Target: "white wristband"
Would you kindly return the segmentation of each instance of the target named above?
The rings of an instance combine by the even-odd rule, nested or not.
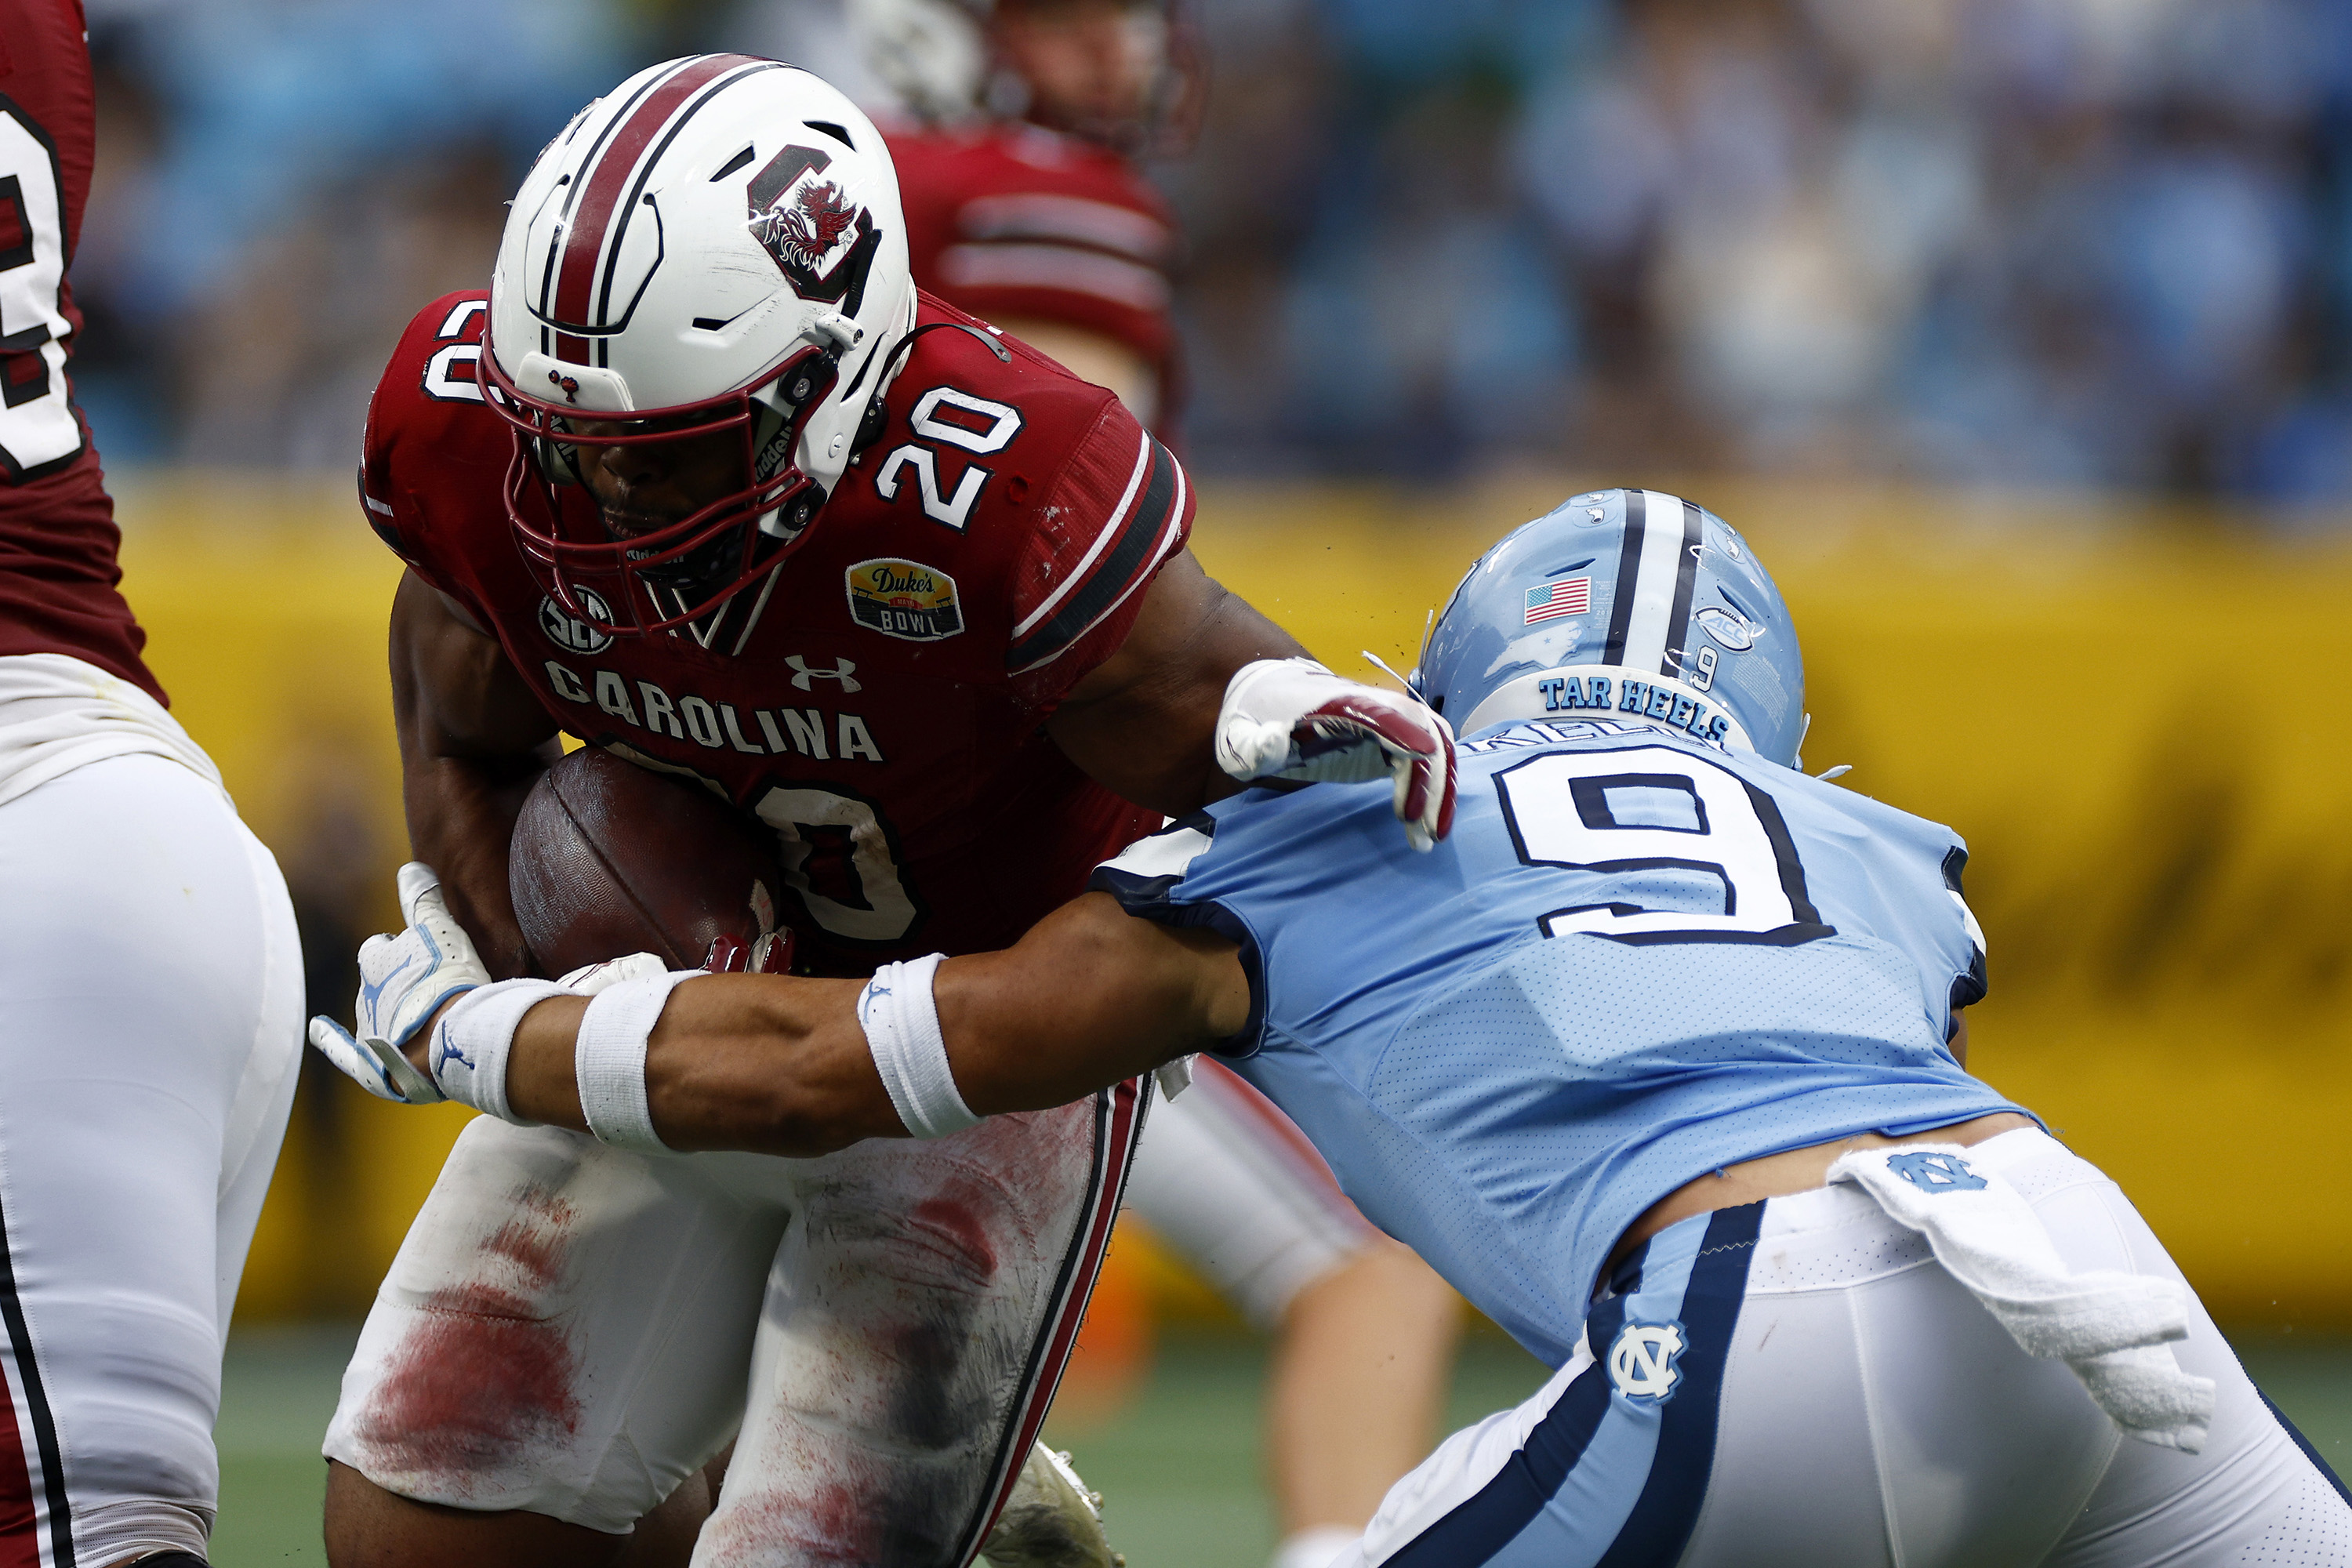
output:
[[[675,986],[705,972],[691,969],[628,981],[607,987],[592,999],[579,1025],[575,1052],[575,1077],[583,1116],[592,1133],[603,1142],[644,1152],[669,1152],[656,1132],[649,1111],[645,1074],[647,1040]]]
[[[971,1111],[956,1089],[937,1015],[931,984],[943,954],[934,953],[917,960],[881,966],[857,999],[858,1016],[879,1075],[904,1126],[919,1140],[940,1137],[971,1127],[983,1119]]]
[[[515,979],[476,987],[449,1006],[436,1026],[428,1054],[429,1074],[445,1097],[518,1125],[535,1125],[513,1113],[507,1094],[507,1069],[514,1034],[523,1016],[539,1002],[564,993],[557,984],[539,979]]]

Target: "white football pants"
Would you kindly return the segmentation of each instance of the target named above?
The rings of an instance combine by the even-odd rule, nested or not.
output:
[[[215,785],[162,756],[133,753],[80,765],[0,805],[0,1359],[14,1419],[0,1419],[0,1562],[92,1568],[166,1548],[202,1553],[217,1500],[216,1420],[223,1345],[240,1275],[288,1119],[301,1047],[301,968],[291,908],[278,867]]]
[[[2205,1447],[2193,1455],[2124,1438],[2063,1363],[2031,1359],[1928,1251],[1855,1186],[1843,1185],[1694,1216],[1659,1234],[1614,1268],[1574,1356],[1534,1398],[1455,1435],[1392,1489],[1363,1538],[1334,1568],[2247,1568],[2261,1564],[2352,1568],[2352,1501],[2252,1384],[2200,1306],[2192,1306],[2189,1339],[2170,1346],[2184,1371],[2216,1381],[2218,1405]],[[2179,1279],[2178,1270],[2116,1186],[2044,1132],[2011,1131],[1964,1152],[1976,1172],[2004,1178],[2029,1201],[2070,1270],[2112,1269]]]
[[[1141,1079],[1051,1111],[1000,1116],[937,1141],[869,1140],[812,1161],[736,1153],[646,1156],[565,1131],[478,1118],[467,1126],[382,1286],[345,1378],[323,1451],[394,1494],[460,1509],[531,1511],[608,1532],[626,1532],[740,1430],[723,1488],[693,1555],[698,1568],[811,1568],[848,1563],[953,1568],[970,1563],[1042,1424],[1109,1236],[1150,1079]]]

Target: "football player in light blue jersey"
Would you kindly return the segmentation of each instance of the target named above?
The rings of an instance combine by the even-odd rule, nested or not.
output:
[[[1224,1057],[1312,1137],[1353,1199],[1557,1371],[1537,1396],[1451,1438],[1391,1493],[1348,1568],[2056,1566],[2352,1564],[2352,1500],[2249,1379],[2120,1190],[1966,1068],[1961,1009],[1985,994],[1983,942],[1959,891],[1965,849],[1949,831],[1801,773],[1802,663],[1780,595],[1743,540],[1697,506],[1652,491],[1582,495],[1490,550],[1454,592],[1412,684],[1463,733],[1453,832],[1424,854],[1398,842],[1387,784],[1250,788],[1136,846],[1010,952],[887,966],[867,983],[643,973],[588,999],[516,981],[462,998],[380,1057],[386,1086],[646,1147],[815,1154],[867,1136],[939,1136],[991,1115],[1053,1106],[1202,1049]],[[1237,776],[1309,777],[1337,678],[1291,662],[1249,667],[1228,690],[1221,757]]]

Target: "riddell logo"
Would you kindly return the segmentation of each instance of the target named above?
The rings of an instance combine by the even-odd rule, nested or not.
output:
[[[746,190],[750,228],[803,300],[836,305],[852,317],[860,310],[864,288],[881,238],[867,210],[855,204],[840,183],[817,177],[833,163],[832,155],[818,149],[788,145],[751,180]]]
[[[614,637],[587,622],[570,614],[552,595],[543,596],[539,608],[539,621],[543,633],[556,645],[574,653],[591,655],[600,653],[611,646]],[[613,618],[608,605],[591,589],[574,587],[572,595],[581,607],[597,621],[611,625]]]

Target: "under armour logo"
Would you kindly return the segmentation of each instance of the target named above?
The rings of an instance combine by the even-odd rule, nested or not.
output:
[[[784,661],[795,671],[791,682],[798,690],[813,691],[813,682],[818,679],[838,680],[845,693],[854,693],[861,690],[862,683],[851,677],[856,666],[854,661],[843,658],[835,668],[813,668],[799,655],[788,655]]]
[[[1629,1322],[1620,1331],[1608,1353],[1608,1374],[1618,1390],[1628,1398],[1662,1402],[1669,1397],[1680,1373],[1675,1363],[1685,1344],[1680,1322],[1659,1324]]]
[[[1896,1153],[1888,1157],[1888,1166],[1894,1173],[1915,1186],[1930,1193],[1986,1189],[1988,1182],[1972,1172],[1967,1162],[1955,1155],[1933,1152]]]
[[[576,379],[551,370],[548,374],[548,382],[562,390],[569,403],[576,405],[579,384]]]

